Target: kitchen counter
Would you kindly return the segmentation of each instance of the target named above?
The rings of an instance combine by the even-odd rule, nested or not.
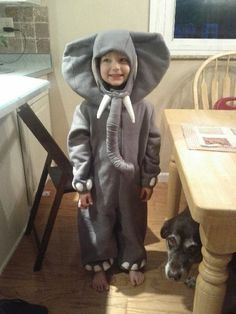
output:
[[[51,58],[50,54],[22,54],[24,55],[16,54],[0,54],[0,78],[2,74],[14,74],[27,76],[34,77],[40,77],[52,72],[52,67]]]
[[[0,118],[3,117],[42,92],[49,88],[49,81],[40,79],[34,79],[46,75],[52,71],[51,60],[50,54],[0,54]]]
[[[0,118],[5,116],[37,95],[42,92],[49,88],[49,81],[20,75],[6,74],[2,74],[0,77]]]

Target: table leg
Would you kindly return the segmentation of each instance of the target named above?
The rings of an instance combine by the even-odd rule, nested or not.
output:
[[[203,260],[200,265],[199,270],[199,274],[197,280],[196,288],[195,292],[193,314],[220,314],[224,300],[226,289],[226,283],[228,276],[228,271],[227,266],[232,257],[232,254],[221,255],[213,254],[203,247],[202,250],[203,256]]]
[[[180,179],[176,165],[173,155],[172,154],[169,166],[169,171],[168,190],[167,201],[168,219],[173,217],[177,215],[178,214],[180,201],[181,195],[181,183]]]

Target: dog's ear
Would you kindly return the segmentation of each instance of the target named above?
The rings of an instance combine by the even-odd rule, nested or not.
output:
[[[169,234],[170,236],[171,232],[170,228],[171,222],[170,220],[166,220],[163,225],[160,231],[160,234],[163,239],[166,239],[168,236]]]

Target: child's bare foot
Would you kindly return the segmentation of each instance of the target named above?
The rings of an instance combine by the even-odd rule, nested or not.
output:
[[[144,282],[145,276],[144,278],[144,273],[140,271],[136,271],[130,270],[129,273],[130,281],[133,286],[137,286],[142,284]]]
[[[93,289],[94,289],[99,292],[101,292],[109,290],[109,285],[107,280],[106,275],[104,271],[98,271],[100,272],[95,272],[93,277],[92,284]]]

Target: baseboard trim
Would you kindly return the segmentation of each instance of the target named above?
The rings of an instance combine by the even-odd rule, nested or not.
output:
[[[167,172],[161,172],[158,177],[158,182],[160,182],[167,183],[169,178],[169,173]]]

